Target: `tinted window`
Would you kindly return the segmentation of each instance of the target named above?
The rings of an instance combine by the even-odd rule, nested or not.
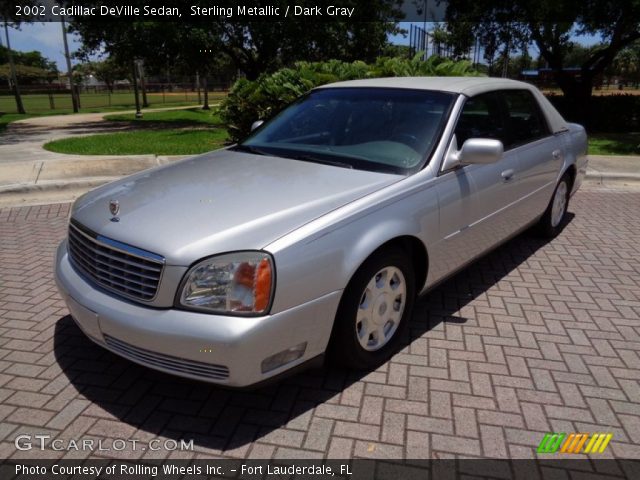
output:
[[[504,142],[505,149],[512,148],[535,140],[546,136],[550,134],[549,130],[540,110],[537,102],[530,92],[525,90],[515,90],[511,91],[499,92],[506,104],[507,124],[508,133],[506,142]]]
[[[501,107],[496,93],[492,92],[470,98],[466,101],[462,111],[455,132],[459,149],[468,138],[487,138],[496,139],[505,143],[506,138],[506,134]]]
[[[430,155],[439,138],[455,95],[436,91],[383,88],[329,88],[314,91],[290,106],[254,133],[237,147],[274,155],[308,161],[337,161],[349,167],[403,173],[419,168]]]

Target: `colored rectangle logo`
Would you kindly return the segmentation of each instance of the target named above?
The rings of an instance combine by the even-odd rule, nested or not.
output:
[[[553,432],[545,434],[537,449],[537,453],[548,454],[562,453],[563,454],[599,454],[604,452],[612,438],[612,433],[557,433]]]

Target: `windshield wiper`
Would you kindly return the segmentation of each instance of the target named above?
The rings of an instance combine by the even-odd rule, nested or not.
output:
[[[240,144],[238,144],[233,147],[232,146],[232,150],[250,153],[258,155],[269,155],[266,152],[256,147]]]
[[[334,160],[331,160],[322,158],[308,154],[292,155],[285,155],[281,154],[280,156],[291,159],[311,162],[340,167],[345,168],[351,169],[355,168],[351,164]]]

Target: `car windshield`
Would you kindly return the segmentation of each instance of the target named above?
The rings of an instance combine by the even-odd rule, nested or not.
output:
[[[403,174],[410,173],[422,167],[428,160],[437,142],[454,99],[454,94],[436,91],[384,88],[327,88],[313,91],[301,98],[254,132],[235,148],[258,154],[266,154],[351,168]]]

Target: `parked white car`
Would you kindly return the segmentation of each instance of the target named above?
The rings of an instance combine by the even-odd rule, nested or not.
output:
[[[586,135],[582,126],[566,123],[544,96],[529,84],[502,79],[441,77],[369,79],[337,83],[312,90],[235,146],[136,174],[99,188],[78,199],[72,210],[68,237],[57,250],[56,281],[74,319],[88,337],[114,353],[151,368],[186,377],[236,387],[252,385],[321,360],[326,352],[349,367],[372,368],[389,358],[397,348],[401,332],[410,320],[415,298],[499,244],[531,226],[551,238],[561,230],[570,196],[579,188],[586,170]]]

